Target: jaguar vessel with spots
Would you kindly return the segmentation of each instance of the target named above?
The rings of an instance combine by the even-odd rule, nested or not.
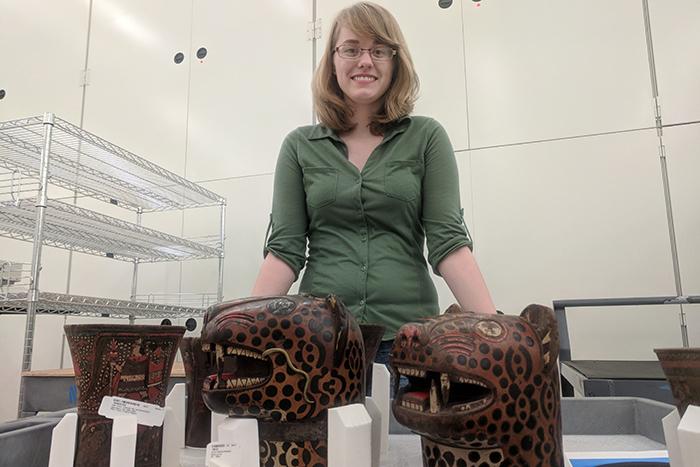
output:
[[[392,349],[391,363],[392,373],[408,377],[409,385],[398,390],[392,407],[396,420],[422,436],[423,466],[477,466],[560,467],[564,465],[563,456],[557,359],[559,346],[556,322],[552,309],[538,305],[530,305],[518,316],[465,313],[454,304],[444,315],[417,323],[406,324],[399,330]]]
[[[360,327],[341,302],[333,296],[318,298],[306,295],[249,298],[215,305],[207,311],[201,338],[203,349],[215,363],[216,372],[205,379],[202,391],[204,401],[212,411],[236,417],[253,417],[258,419],[261,466],[325,466],[327,462],[327,408],[364,402],[365,390],[364,347]]]

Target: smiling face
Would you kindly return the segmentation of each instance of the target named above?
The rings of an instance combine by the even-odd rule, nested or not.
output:
[[[372,59],[367,51],[362,51],[358,59],[347,59],[340,57],[337,52],[333,54],[333,63],[337,82],[346,99],[352,106],[356,112],[364,107],[374,112],[379,108],[384,96],[391,84],[394,66],[393,59],[382,61]],[[370,38],[360,36],[343,25],[339,30],[335,46],[351,45],[365,49],[369,49],[379,44]]]

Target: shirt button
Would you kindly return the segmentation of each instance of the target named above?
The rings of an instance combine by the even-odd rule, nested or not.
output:
[[[362,242],[366,242],[367,238],[366,240],[366,236],[362,236],[361,239]]]
[[[360,302],[359,302],[361,306],[364,306],[365,302],[365,300],[363,299],[361,299]]]
[[[363,271],[363,272],[367,270],[365,269],[367,269],[365,265],[362,265],[361,267],[361,271]]]

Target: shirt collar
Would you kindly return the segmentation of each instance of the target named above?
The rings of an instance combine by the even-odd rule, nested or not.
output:
[[[309,140],[318,140],[328,138],[341,142],[343,142],[335,131],[319,124],[314,127],[308,137]],[[385,132],[384,141],[388,140],[394,136],[403,132],[407,127],[410,122],[411,118],[410,116],[405,116],[400,118]]]

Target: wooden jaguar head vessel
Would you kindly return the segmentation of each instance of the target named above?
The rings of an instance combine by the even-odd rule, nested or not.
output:
[[[398,390],[392,406],[396,420],[422,436],[423,466],[433,465],[562,467],[563,459],[557,360],[559,347],[556,320],[551,309],[538,305],[530,305],[518,316],[465,313],[454,304],[445,314],[419,323],[408,323],[399,330],[392,349],[391,368],[398,386],[398,375],[407,376],[409,385]]]
[[[206,312],[201,339],[204,351],[209,353],[216,371],[205,379],[202,391],[204,402],[213,412],[258,419],[262,465],[326,465],[327,408],[364,402],[365,387],[364,346],[359,326],[341,302],[333,296],[318,298],[306,295],[249,298],[215,305]]]

